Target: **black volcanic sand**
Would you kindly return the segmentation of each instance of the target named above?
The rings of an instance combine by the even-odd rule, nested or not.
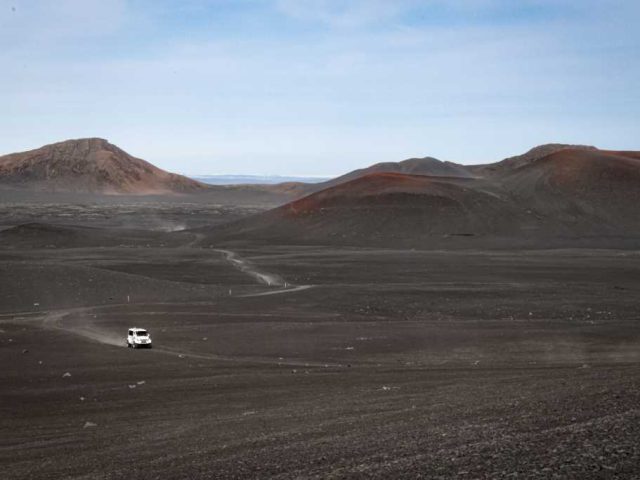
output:
[[[148,231],[169,232],[214,225],[240,219],[252,214],[261,212],[278,204],[257,199],[254,203],[243,206],[229,206],[228,201],[221,203],[204,194],[177,198],[157,197],[129,197],[70,194],[35,194],[31,192],[11,191],[4,190],[0,186],[0,231],[20,224],[39,223],[58,225],[81,225],[87,227],[100,227],[124,229],[144,229]],[[3,197],[9,193],[8,199]]]
[[[640,311],[640,252],[615,250],[469,251],[458,252],[286,246],[253,246],[233,249],[247,268],[242,272],[219,251],[202,247],[197,235],[186,232],[162,243],[155,234],[132,244],[65,248],[28,248],[16,236],[0,234],[0,467],[2,478],[470,478],[636,478],[640,477]],[[153,350],[125,349],[124,335],[130,326],[149,328],[155,341]],[[277,274],[286,284],[260,284],[250,271]]]

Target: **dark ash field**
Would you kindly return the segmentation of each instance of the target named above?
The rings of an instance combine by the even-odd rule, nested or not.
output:
[[[15,229],[7,220],[0,235],[0,425],[0,466],[3,478],[539,478],[638,478],[640,474],[640,313],[637,302],[640,285],[640,254],[635,250],[582,249],[453,251],[246,243],[211,244],[202,233],[158,228],[165,218],[177,225],[180,213],[159,209],[153,226],[144,212],[136,222],[135,208],[128,214],[141,228],[132,231],[119,214],[77,227],[60,226],[60,218]],[[153,336],[154,350],[125,349],[127,327],[147,327]],[[248,211],[208,212],[186,215],[192,227],[240,217]],[[32,221],[44,218],[23,206],[22,215]]]

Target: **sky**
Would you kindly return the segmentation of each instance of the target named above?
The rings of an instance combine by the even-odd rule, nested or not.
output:
[[[0,0],[0,154],[22,151],[70,138],[101,137],[163,168],[183,174],[336,175],[377,162],[427,156],[468,164],[492,162],[523,152],[536,145],[553,142],[587,144],[610,149],[640,150],[640,2],[634,0],[21,0]]]

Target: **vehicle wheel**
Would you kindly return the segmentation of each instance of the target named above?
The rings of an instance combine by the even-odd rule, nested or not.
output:
[[[134,349],[138,348],[137,347],[135,343],[132,343],[132,348]]]

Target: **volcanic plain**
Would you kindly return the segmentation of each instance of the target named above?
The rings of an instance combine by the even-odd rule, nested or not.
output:
[[[408,178],[393,172],[338,186],[352,200],[345,204],[328,190],[273,211],[266,203],[215,204],[202,198],[62,197],[47,193],[44,201],[12,189],[0,203],[0,476],[4,479],[387,478],[520,478],[631,479],[640,477],[640,252],[632,205],[625,211],[616,203],[617,216],[604,229],[591,229],[602,215],[580,184],[575,190],[545,179],[540,188],[553,188],[554,203],[540,203],[540,192],[513,187],[535,213],[516,211],[513,224],[544,235],[571,224],[598,234],[589,242],[513,242],[491,242],[491,234],[512,234],[501,227],[487,234],[462,216],[488,205],[493,225],[509,224],[509,210],[496,213],[496,202],[509,203],[485,180]],[[453,221],[439,223],[427,234],[438,241],[394,244],[393,239],[419,227],[403,230],[398,219],[406,211],[426,224],[448,211]],[[126,330],[133,326],[150,330],[153,349],[126,349]],[[385,238],[369,242],[370,222],[377,212],[384,213],[389,228],[375,227]],[[580,200],[555,221],[550,209],[567,197]],[[635,177],[612,175],[633,192]],[[285,218],[287,229],[275,236],[276,220]],[[344,238],[342,232],[360,228],[361,236]],[[605,191],[622,202],[617,186]],[[369,190],[384,180],[386,190],[376,187],[371,203]],[[315,242],[307,232],[325,232]]]
[[[628,250],[433,251],[286,245],[210,245],[197,233],[62,227],[33,223],[3,232],[0,265],[1,446],[0,457],[4,478],[513,478],[636,478],[639,473],[640,331],[637,301],[640,288],[640,253]],[[153,350],[125,349],[125,331],[134,325],[152,332]],[[62,232],[75,238],[71,248],[59,243]]]

